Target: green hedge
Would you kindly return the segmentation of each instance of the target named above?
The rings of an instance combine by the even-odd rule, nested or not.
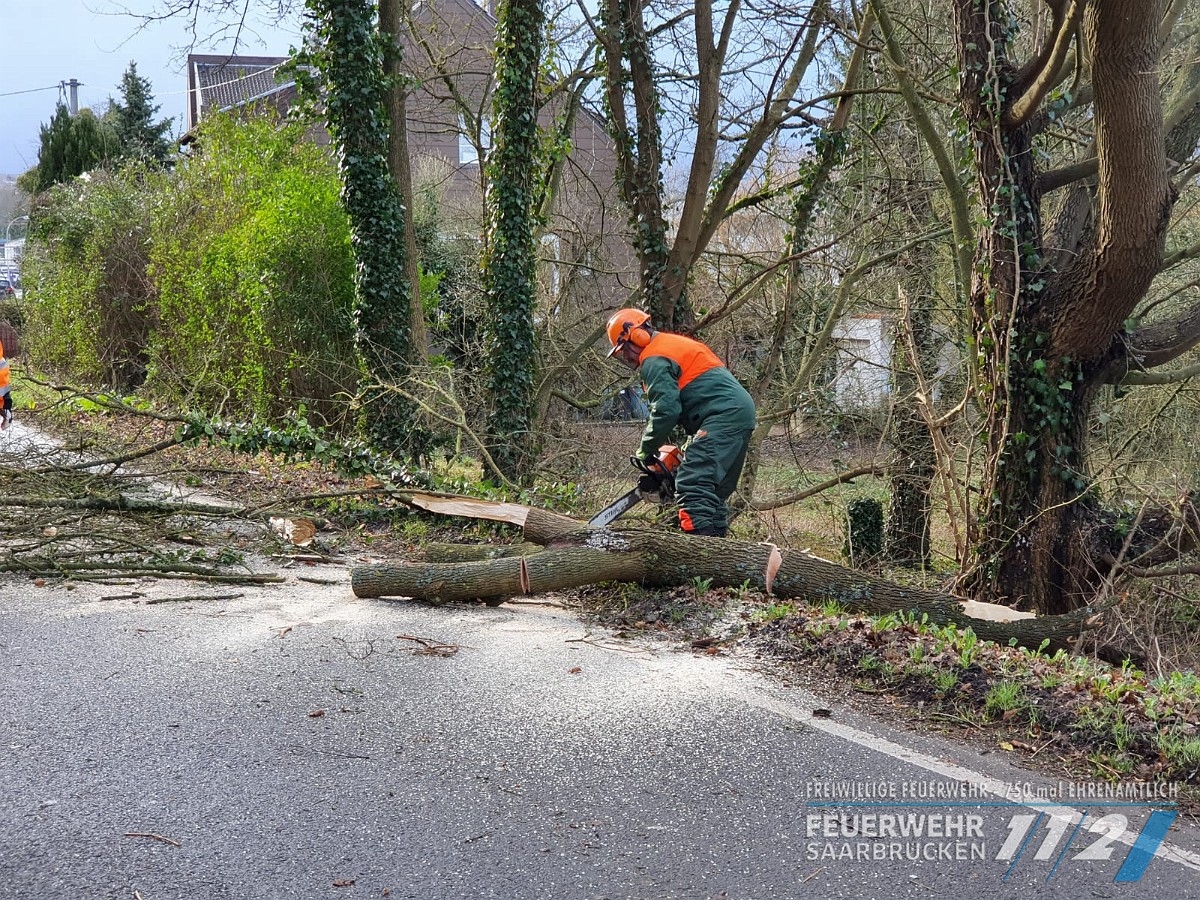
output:
[[[31,360],[73,379],[127,390],[140,384],[175,401],[223,415],[278,417],[301,402],[331,421],[348,405],[337,401],[356,392],[361,374],[353,341],[353,261],[348,223],[339,203],[337,171],[327,152],[305,140],[301,127],[219,117],[201,126],[195,152],[168,171],[131,167],[114,174],[98,173],[56,188],[40,198],[26,254],[27,342]]]

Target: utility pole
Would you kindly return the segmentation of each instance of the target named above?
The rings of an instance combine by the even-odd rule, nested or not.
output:
[[[66,92],[68,96],[68,107],[71,115],[74,116],[78,114],[78,88],[84,85],[73,77],[68,81],[60,82],[60,91]]]

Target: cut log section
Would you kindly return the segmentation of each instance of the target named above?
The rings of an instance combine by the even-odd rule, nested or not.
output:
[[[751,543],[639,528],[592,528],[577,520],[535,508],[463,497],[414,493],[399,498],[415,507],[448,515],[504,522],[521,527],[526,540],[543,548],[533,553],[523,544],[519,555],[459,562],[426,561],[356,567],[352,571],[352,590],[360,598],[409,598],[431,602],[482,601],[495,605],[511,597],[549,592],[603,582],[631,582],[650,587],[675,587],[701,578],[715,587],[749,586],[783,598],[819,604],[834,600],[849,612],[876,614],[907,612],[926,617],[931,624],[971,627],[980,638],[1036,648],[1048,641],[1051,648],[1067,647],[1091,622],[1099,610],[1083,609],[1064,616],[1037,617],[999,605],[960,600],[950,594],[904,586],[832,562],[803,551],[782,551],[770,543]]]

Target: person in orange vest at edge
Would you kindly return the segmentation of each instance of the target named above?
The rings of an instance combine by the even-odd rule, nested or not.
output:
[[[610,316],[606,329],[612,348],[608,356],[616,356],[641,374],[650,415],[636,454],[645,462],[653,461],[677,423],[690,436],[675,482],[680,529],[689,534],[722,537],[728,534],[728,509],[726,501],[737,486],[757,419],[753,399],[714,352],[706,344],[686,336],[654,330],[647,313],[627,307]],[[660,478],[644,474],[637,485],[646,493],[657,491]]]
[[[4,354],[3,344],[0,342],[0,431],[5,430],[10,426],[12,419],[12,402],[10,380],[10,371],[9,364]]]
[[[5,431],[8,426],[12,425],[12,386],[10,382],[11,375],[8,371],[8,361],[4,353],[4,343],[0,343],[0,431]]]

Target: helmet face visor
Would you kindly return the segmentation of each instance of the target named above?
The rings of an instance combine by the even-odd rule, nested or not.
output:
[[[628,342],[624,337],[615,342],[610,350],[606,355],[606,358],[611,358],[620,352]]]

